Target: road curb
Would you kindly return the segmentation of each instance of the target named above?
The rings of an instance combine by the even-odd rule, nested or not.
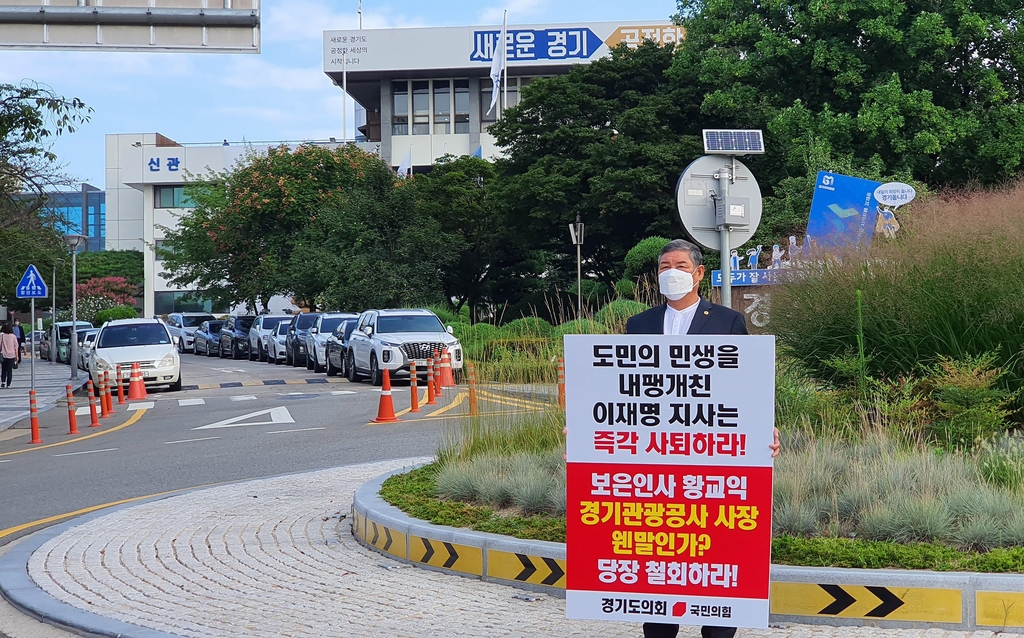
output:
[[[890,628],[931,628],[961,630],[1024,630],[1024,574],[826,568],[771,565],[771,622]],[[351,533],[359,543],[392,559],[423,568],[499,583],[561,597],[565,597],[565,544],[521,539],[433,524],[411,517],[378,496],[383,482],[391,476],[410,471],[405,468],[372,479],[354,493],[351,521],[339,524],[339,533]]]

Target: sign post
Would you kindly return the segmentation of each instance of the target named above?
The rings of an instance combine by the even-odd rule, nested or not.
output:
[[[757,628],[767,628],[769,612],[772,494],[775,348],[773,336],[649,335],[582,335],[565,337],[567,445],[567,618]]]
[[[49,295],[46,283],[36,267],[30,264],[16,288],[17,298],[22,299],[31,299],[31,318],[30,355],[30,388],[33,393],[35,389],[34,364],[35,360],[34,344],[35,318],[35,298],[46,299]]]

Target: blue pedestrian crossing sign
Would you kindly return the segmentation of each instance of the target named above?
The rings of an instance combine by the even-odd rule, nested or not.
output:
[[[17,286],[17,298],[23,299],[34,298],[39,298],[44,299],[49,297],[48,289],[44,280],[35,266],[30,264],[27,269],[23,277]]]

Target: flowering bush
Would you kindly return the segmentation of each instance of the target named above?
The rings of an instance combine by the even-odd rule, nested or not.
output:
[[[104,277],[100,278],[93,278],[77,285],[78,305],[78,319],[95,323],[96,316],[99,312],[121,306],[134,306],[135,302],[134,298],[138,291],[137,287],[132,284],[122,277]]]

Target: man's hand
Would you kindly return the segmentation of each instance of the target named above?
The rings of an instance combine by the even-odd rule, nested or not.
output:
[[[768,446],[772,451],[771,458],[777,457],[780,452],[781,448],[780,437],[780,433],[777,427],[774,430],[774,439],[773,443]]]

